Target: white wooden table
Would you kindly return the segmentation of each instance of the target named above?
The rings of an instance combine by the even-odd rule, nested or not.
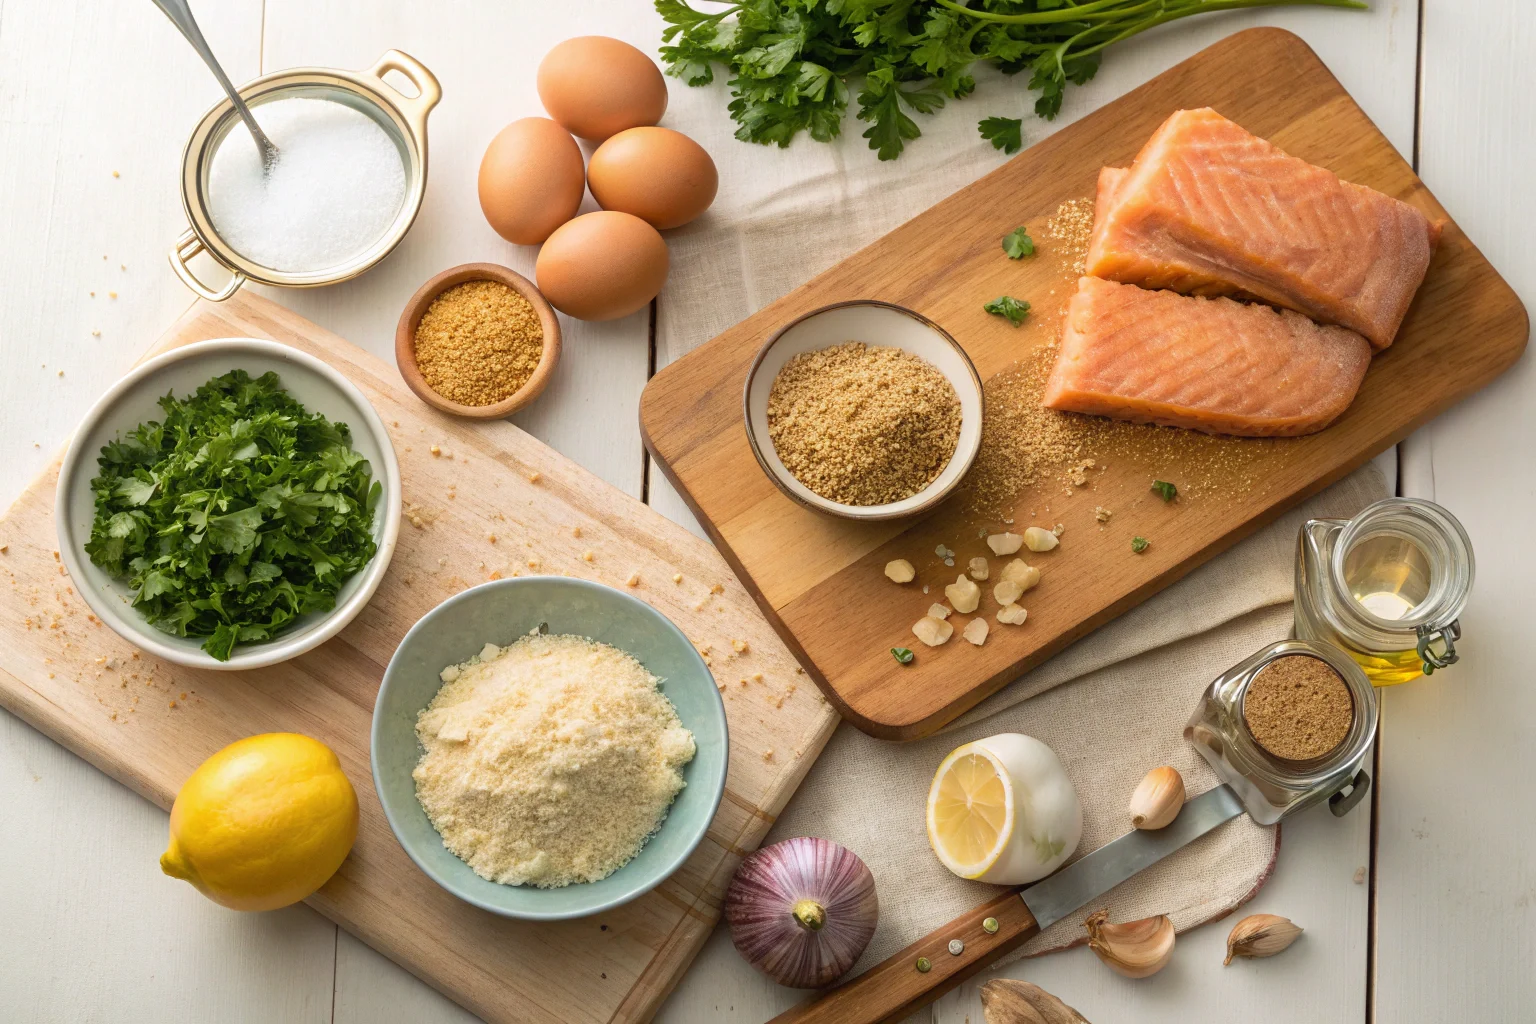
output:
[[[1401,448],[1401,492],[1444,502],[1467,524],[1482,563],[1465,624],[1465,662],[1441,678],[1386,691],[1374,808],[1341,821],[1313,813],[1287,826],[1277,873],[1250,909],[1284,914],[1308,927],[1306,938],[1280,959],[1221,968],[1222,925],[1182,937],[1174,964],[1150,981],[1124,982],[1081,950],[1015,965],[1005,973],[1044,984],[1095,1021],[1395,1022],[1527,1021],[1536,1010],[1536,688],[1528,683],[1536,489],[1536,374],[1529,357],[1489,389],[1428,426]],[[206,71],[161,15],[142,0],[0,0],[0,435],[0,499],[9,502],[64,442],[84,410],[191,301],[166,267],[163,253],[184,225],[174,182],[185,132],[218,94]],[[7,1021],[465,1021],[470,1016],[304,907],[256,916],[226,912],[158,872],[166,816],[3,712],[0,719],[0,1019]],[[454,263],[487,258],[531,273],[532,253],[496,239],[478,213],[472,176],[484,143],[503,122],[538,111],[531,70],[552,42],[598,31],[653,49],[660,25],[645,0],[413,3],[408,0],[225,0],[196,4],[206,34],[236,81],[297,64],[363,67],[390,45],[415,53],[439,74],[450,98],[432,118],[432,184],[419,225],[395,256],[355,283],[278,299],[386,359],[402,301],[429,274]],[[1526,181],[1536,160],[1536,11],[1517,0],[1378,0],[1368,16],[1298,8],[1183,22],[1115,50],[1070,110],[1100,105],[1217,38],[1253,23],[1283,24],[1307,39],[1520,293],[1536,304],[1536,195]],[[677,509],[648,471],[636,427],[636,400],[658,352],[649,314],[599,326],[566,321],[567,357],[552,388],[520,424],[619,487]],[[797,999],[753,973],[718,932],[661,1013],[662,1021],[761,1021]],[[981,1020],[977,980],[917,1016],[946,1024]],[[940,115],[974,120],[982,103],[971,101]]]

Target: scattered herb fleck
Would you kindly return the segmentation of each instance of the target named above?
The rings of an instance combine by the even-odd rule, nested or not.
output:
[[[283,390],[275,372],[254,379],[241,369],[208,381],[189,398],[161,397],[162,420],[145,422],[102,448],[94,481],[95,517],[86,549],[91,561],[115,577],[125,577],[137,592],[133,603],[153,626],[173,635],[207,637],[202,648],[218,661],[228,660],[236,644],[275,637],[307,613],[331,610],[340,587],[377,553],[371,527],[382,484],[372,479],[370,463],[352,448],[348,426],[310,412]]]
[[[979,133],[983,139],[990,141],[995,148],[1003,151],[1010,156],[1022,149],[1022,119],[993,116],[982,119],[978,124]]]
[[[1159,480],[1153,482],[1151,489],[1159,495],[1165,503],[1173,501],[1177,496],[1177,488],[1173,483]]]
[[[1002,246],[1009,259],[1018,259],[1034,255],[1035,249],[1033,240],[1026,232],[1025,228],[1021,226],[1002,238]]]
[[[903,665],[910,664],[914,659],[914,653],[909,649],[901,647],[892,647],[891,653],[897,662]]]
[[[1149,545],[1149,541],[1143,537],[1139,536],[1134,536],[1131,542],[1131,548],[1133,552],[1139,554],[1148,549]]]
[[[1020,325],[1030,311],[1030,303],[1018,300],[1010,296],[1005,295],[999,297],[984,305],[984,311],[991,314],[1005,317],[1016,327]]]

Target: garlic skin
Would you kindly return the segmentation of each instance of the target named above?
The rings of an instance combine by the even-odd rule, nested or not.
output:
[[[1146,978],[1160,971],[1171,959],[1176,937],[1173,924],[1167,916],[1152,917],[1133,922],[1115,924],[1109,923],[1107,910],[1098,910],[1084,921],[1088,934],[1089,946],[1102,962],[1118,973],[1129,978]]]
[[[1050,993],[1030,983],[1012,979],[993,979],[981,987],[980,996],[985,1024],[1090,1024],[1081,1014]]]
[[[1177,770],[1169,766],[1161,766],[1150,771],[1137,786],[1131,797],[1128,808],[1133,826],[1138,829],[1154,830],[1163,828],[1175,819],[1186,800],[1186,790],[1181,776]]]
[[[1271,914],[1255,914],[1238,921],[1229,934],[1224,966],[1230,965],[1234,957],[1263,958],[1275,955],[1289,947],[1302,933],[1303,929],[1286,918]]]
[[[799,837],[774,844],[745,857],[727,891],[724,912],[734,946],[746,961],[781,984],[798,988],[816,988],[830,983],[850,969],[869,943],[878,922],[878,901],[871,871],[855,854],[837,843],[814,837]]]

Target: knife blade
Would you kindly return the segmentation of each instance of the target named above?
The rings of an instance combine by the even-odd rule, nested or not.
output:
[[[1135,830],[1103,846],[1044,880],[1021,891],[1021,897],[1042,930],[1067,916],[1086,903],[1225,822],[1244,812],[1245,808],[1235,792],[1228,785],[1220,785],[1188,801],[1169,825],[1157,830]]]

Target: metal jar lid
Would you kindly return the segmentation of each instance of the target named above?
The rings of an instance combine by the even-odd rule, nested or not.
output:
[[[264,76],[241,87],[239,93],[253,108],[277,98],[302,97],[322,98],[347,104],[374,119],[400,148],[407,186],[401,209],[387,232],[366,249],[336,266],[314,271],[290,272],[257,264],[230,247],[217,233],[207,208],[208,172],[214,152],[239,119],[227,97],[208,111],[194,129],[184,149],[181,179],[182,203],[190,224],[169,255],[178,278],[202,298],[223,302],[249,280],[282,287],[317,287],[355,278],[387,256],[407,234],[421,207],[427,176],[427,118],[442,96],[439,82],[427,68],[402,51],[389,50],[368,69],[356,72],[324,68],[296,68]],[[217,290],[203,283],[192,272],[187,263],[203,251],[233,274],[229,282]],[[418,95],[406,97],[381,78],[388,71],[398,71],[414,85]]]

